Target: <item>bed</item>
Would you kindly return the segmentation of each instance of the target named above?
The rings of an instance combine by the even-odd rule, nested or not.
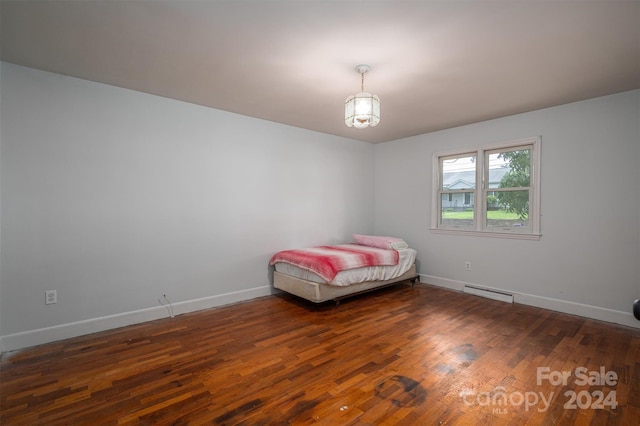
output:
[[[355,243],[280,251],[271,258],[270,263],[274,268],[273,276],[275,288],[316,303],[320,303],[332,300],[338,304],[342,299],[383,287],[409,281],[413,284],[418,280],[415,263],[417,252],[399,238],[361,235],[354,234]]]

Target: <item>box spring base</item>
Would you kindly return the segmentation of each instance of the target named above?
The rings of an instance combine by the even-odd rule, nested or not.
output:
[[[322,284],[309,281],[274,271],[274,287],[281,290],[308,300],[317,303],[333,300],[337,302],[344,298],[404,281],[411,280],[413,284],[418,280],[415,263],[407,272],[393,279],[382,281],[370,281],[354,284],[347,286],[335,286],[327,284]]]

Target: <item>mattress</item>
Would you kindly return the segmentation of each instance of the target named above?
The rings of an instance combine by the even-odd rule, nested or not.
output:
[[[318,275],[310,271],[288,263],[279,262],[274,265],[276,272],[301,279],[305,281],[322,284],[329,284],[333,286],[348,286],[354,284],[366,282],[387,281],[401,276],[407,272],[414,265],[417,253],[415,249],[409,248],[397,250],[399,253],[399,260],[397,265],[385,266],[375,266],[358,268],[341,271],[337,274],[331,282],[328,282]]]

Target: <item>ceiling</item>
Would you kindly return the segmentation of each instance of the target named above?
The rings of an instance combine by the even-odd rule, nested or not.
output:
[[[1,60],[8,62],[157,95],[348,138],[377,143],[585,99],[640,88],[640,0],[544,1],[492,0],[403,1],[323,0],[236,0],[232,1],[162,0],[0,0]],[[379,126],[362,130],[344,126],[344,98],[360,91],[360,77],[354,66],[363,63],[372,66],[365,78],[365,90],[381,97],[381,120]]]

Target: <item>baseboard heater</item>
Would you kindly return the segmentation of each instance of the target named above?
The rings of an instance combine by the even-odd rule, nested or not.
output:
[[[463,289],[463,292],[491,299],[505,302],[509,303],[513,303],[514,301],[513,295],[505,292],[503,292],[481,288],[465,285]]]

